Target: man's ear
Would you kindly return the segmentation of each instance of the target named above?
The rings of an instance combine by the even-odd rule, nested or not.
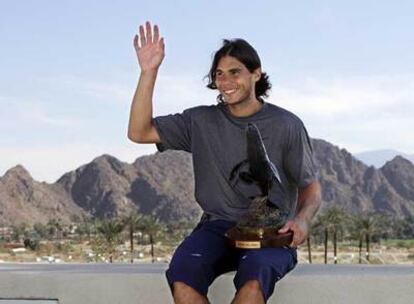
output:
[[[253,75],[254,79],[256,82],[260,80],[262,73],[262,71],[260,67],[258,68],[257,69],[253,71]]]

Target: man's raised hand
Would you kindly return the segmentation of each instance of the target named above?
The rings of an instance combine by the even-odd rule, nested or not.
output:
[[[165,55],[165,51],[164,39],[159,37],[159,30],[157,25],[154,25],[153,33],[150,22],[146,22],[144,31],[144,25],[140,25],[139,30],[139,35],[135,35],[133,43],[137,54],[139,64],[141,68],[141,71],[157,70],[161,64],[163,59]]]

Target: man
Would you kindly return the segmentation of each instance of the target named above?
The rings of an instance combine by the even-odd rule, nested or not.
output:
[[[215,278],[228,271],[237,271],[233,282],[237,290],[233,303],[265,303],[273,292],[275,283],[297,265],[296,248],[307,238],[310,222],[320,205],[320,187],[317,181],[310,140],[302,123],[295,115],[279,107],[265,102],[262,97],[266,97],[270,86],[267,75],[262,72],[260,60],[255,50],[244,40],[225,40],[222,48],[216,52],[209,74],[209,88],[219,90],[218,105],[193,107],[180,114],[152,117],[152,98],[158,69],[164,57],[164,40],[160,37],[158,27],[147,24],[139,27],[139,34],[133,39],[141,71],[137,89],[132,102],[128,133],[129,140],[139,143],[156,143],[159,151],[170,149],[183,150],[192,153],[195,179],[195,197],[204,212],[202,219],[190,236],[185,239],[175,252],[166,275],[172,291],[175,303],[208,303],[207,294],[208,288]],[[289,247],[246,250],[230,248],[227,244],[224,234],[247,210],[252,198],[261,194],[257,185],[240,182],[233,184],[228,179],[233,168],[246,158],[245,126],[250,122],[259,128],[270,159],[279,170],[283,191],[288,197],[290,218],[279,232],[293,231],[293,240]]]

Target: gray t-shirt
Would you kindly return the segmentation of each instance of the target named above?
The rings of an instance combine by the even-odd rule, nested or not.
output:
[[[296,208],[298,187],[304,187],[317,179],[317,175],[312,153],[312,146],[306,130],[301,120],[291,112],[269,103],[264,102],[262,108],[256,113],[247,117],[234,117],[224,104],[206,106],[199,106],[185,110],[183,113],[156,117],[152,120],[158,132],[162,143],[157,145],[157,149],[161,152],[169,149],[186,151],[192,153],[195,182],[195,198],[205,213],[212,219],[221,219],[236,221],[247,211],[252,197],[262,195],[258,185],[241,182],[234,183],[230,181],[230,174],[235,166],[247,158],[245,129],[248,123],[254,123],[259,129],[270,160],[274,163],[278,170],[282,181],[282,191],[273,186],[270,195],[274,195],[273,200],[277,200],[281,193],[285,193],[280,205],[292,218]]]

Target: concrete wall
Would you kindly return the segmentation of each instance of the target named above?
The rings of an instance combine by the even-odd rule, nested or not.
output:
[[[67,304],[78,304],[85,303],[92,304],[141,303],[150,304],[173,303],[164,275],[167,266],[163,264],[150,265],[146,264],[35,264],[0,264],[0,304],[50,304],[54,303]],[[276,285],[275,292],[269,303],[311,304],[354,303],[374,304],[391,303],[399,304],[403,303],[410,304],[414,303],[414,266],[328,265],[298,265],[296,269],[289,274]],[[233,273],[222,276],[215,281],[209,292],[209,298],[212,303],[229,303],[234,294],[233,280]],[[27,299],[20,302],[15,299]]]

